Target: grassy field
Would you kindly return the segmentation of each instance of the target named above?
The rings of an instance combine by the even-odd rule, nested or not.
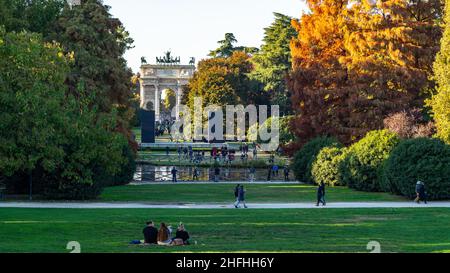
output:
[[[155,203],[178,203],[201,202],[230,203],[234,198],[234,184],[200,184],[196,185],[182,184],[157,184],[155,185],[131,185],[106,188],[100,197],[101,201],[145,201]],[[311,185],[273,184],[246,184],[247,202],[314,202],[316,199],[316,187]],[[367,201],[406,201],[403,198],[385,193],[372,193],[355,191],[346,187],[336,187],[334,188],[327,188],[327,198],[329,202],[346,201],[344,202]]]
[[[450,209],[387,209],[311,210],[176,210],[164,209],[154,210],[150,209],[116,210],[38,209],[0,209],[0,252],[68,252],[65,245],[70,241],[78,241],[81,245],[81,252],[265,252],[367,252],[366,246],[369,241],[375,240],[381,243],[382,252],[450,252],[450,234],[448,230],[450,223]],[[163,247],[157,246],[145,247],[128,245],[129,240],[142,239],[141,231],[144,223],[148,218],[158,222],[162,221],[174,225],[181,221],[185,223],[195,245],[179,247]]]

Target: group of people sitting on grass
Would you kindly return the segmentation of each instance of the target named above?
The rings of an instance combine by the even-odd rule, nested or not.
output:
[[[174,246],[189,245],[189,239],[190,237],[188,232],[187,232],[183,223],[180,223],[174,236],[172,236],[172,230],[171,226],[168,226],[164,223],[160,223],[159,231],[155,226],[153,221],[148,221],[147,226],[143,229],[144,241],[144,245],[155,245],[170,246]]]

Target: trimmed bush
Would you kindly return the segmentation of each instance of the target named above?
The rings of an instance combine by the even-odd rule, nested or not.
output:
[[[442,200],[450,198],[450,146],[445,144],[443,141],[436,139],[420,138],[403,141],[393,150],[389,158],[385,163],[383,169],[382,181],[383,187],[393,193],[402,195],[411,198],[415,198],[415,187],[418,180],[423,181],[425,184],[429,200]]]
[[[342,176],[340,172],[340,165],[345,158],[346,154],[346,148],[328,147],[324,147],[320,152],[317,157],[312,166],[312,175],[313,181],[317,184],[321,184],[322,182],[330,186],[341,186],[345,185]]]
[[[381,168],[384,162],[389,156],[394,147],[399,143],[399,139],[397,135],[386,130],[381,130],[377,131],[371,131],[362,139],[350,147],[347,155],[340,166],[343,178],[347,185],[351,188],[362,191],[374,192],[381,191],[381,187],[379,181]]]
[[[339,148],[343,146],[334,138],[328,137],[319,137],[312,140],[306,144],[295,154],[294,159],[292,165],[292,169],[295,175],[296,179],[300,181],[309,183],[313,183],[312,175],[311,173],[313,164],[317,156],[323,148],[328,147],[335,147]]]

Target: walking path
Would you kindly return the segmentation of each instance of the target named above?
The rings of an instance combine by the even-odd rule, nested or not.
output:
[[[233,203],[227,204],[202,203],[192,204],[158,204],[131,202],[126,203],[122,202],[36,202],[0,202],[0,208],[52,208],[75,209],[166,209],[164,208],[173,209],[234,209]],[[423,204],[417,204],[413,202],[338,202],[334,203],[330,203],[325,207],[317,207],[313,204],[309,203],[249,203],[248,206],[252,209],[318,209],[331,208],[338,209],[361,208],[450,208],[450,202],[431,202],[427,205]]]

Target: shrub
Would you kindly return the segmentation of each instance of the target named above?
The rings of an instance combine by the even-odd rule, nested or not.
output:
[[[294,159],[292,165],[292,169],[295,175],[296,179],[303,182],[313,183],[312,174],[311,175],[312,166],[317,156],[323,148],[328,147],[343,147],[335,138],[327,137],[319,137],[312,140],[306,144],[295,154]]]
[[[320,152],[317,157],[312,166],[312,177],[315,183],[319,184],[324,183],[330,186],[341,186],[345,185],[340,172],[340,166],[343,160],[345,159],[346,149],[342,148],[332,147],[324,147]]]
[[[404,111],[397,113],[391,115],[384,120],[384,125],[385,129],[397,134],[399,137],[404,138],[430,137],[434,135],[435,131],[435,127],[433,122],[425,120],[422,113],[420,109],[415,108],[408,111]]]
[[[371,131],[362,139],[350,147],[347,155],[343,161],[341,166],[342,175],[344,180],[350,188],[352,188],[363,191],[380,191],[379,174],[383,163],[388,157],[393,148],[398,144],[399,140],[397,135],[386,130],[381,130],[379,131]]]
[[[425,182],[427,192],[430,200],[450,199],[450,146],[445,144],[443,141],[436,139],[420,138],[403,141],[393,150],[389,158],[385,163],[383,168],[382,183],[384,188],[396,194],[400,194],[410,198],[415,198],[415,185],[418,180]]]

